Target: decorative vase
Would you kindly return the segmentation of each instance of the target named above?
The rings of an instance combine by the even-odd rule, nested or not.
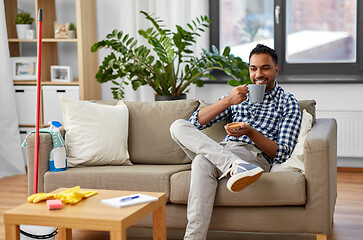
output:
[[[32,24],[16,24],[16,27],[18,39],[26,39],[26,30],[32,29],[31,28]]]
[[[186,99],[186,94],[182,94],[179,96],[175,96],[159,95],[155,95],[155,101],[167,101],[178,100],[182,100]]]

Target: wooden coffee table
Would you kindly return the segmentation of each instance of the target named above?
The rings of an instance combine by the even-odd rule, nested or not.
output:
[[[166,193],[125,191],[101,190],[95,190],[99,193],[74,205],[63,205],[62,210],[48,210],[45,201],[38,203],[26,203],[16,207],[4,213],[5,232],[7,240],[20,239],[20,230],[19,225],[29,225],[52,226],[58,228],[58,239],[72,239],[72,228],[101,231],[110,231],[110,240],[115,240],[126,239],[126,228],[138,221],[150,213],[153,213],[153,239],[166,239],[166,215],[165,211],[166,197]],[[156,197],[159,197],[157,201],[121,208],[115,208],[100,203],[101,199],[110,198],[133,194],[142,193]],[[59,188],[55,192],[63,191],[64,188]]]

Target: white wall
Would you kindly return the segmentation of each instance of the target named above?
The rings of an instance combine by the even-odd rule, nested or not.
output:
[[[318,111],[363,111],[363,93],[362,95],[363,88],[363,84],[280,84],[286,90],[293,93],[298,99],[314,99],[317,103],[316,107]]]

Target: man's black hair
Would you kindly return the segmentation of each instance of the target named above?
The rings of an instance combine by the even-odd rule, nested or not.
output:
[[[262,44],[257,44],[257,46],[251,51],[249,56],[249,60],[251,59],[252,55],[257,54],[265,53],[269,54],[272,58],[275,64],[277,65],[278,57],[275,51],[271,48]]]

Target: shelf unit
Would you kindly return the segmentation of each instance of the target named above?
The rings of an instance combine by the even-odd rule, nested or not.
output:
[[[75,5],[77,34],[76,32],[76,39],[54,39],[54,22],[56,22],[56,7],[55,0],[34,0],[35,12],[36,16],[39,8],[43,9],[42,47],[42,66],[41,81],[42,85],[53,86],[79,86],[79,96],[80,100],[95,100],[100,99],[100,86],[95,77],[98,70],[98,59],[97,54],[90,51],[92,44],[96,42],[96,13],[95,0],[74,0]],[[77,44],[77,50],[78,79],[74,79],[73,82],[67,83],[51,82],[50,65],[58,65],[58,43]],[[14,21],[16,15],[18,11],[18,0],[4,0],[10,57],[17,57],[21,56],[20,49],[20,43],[36,43],[38,39],[30,40],[17,38],[16,28]],[[36,81],[29,81],[15,80],[13,85],[36,85]],[[43,115],[41,112],[41,126],[45,125],[43,121]],[[41,107],[43,110],[43,103]]]

